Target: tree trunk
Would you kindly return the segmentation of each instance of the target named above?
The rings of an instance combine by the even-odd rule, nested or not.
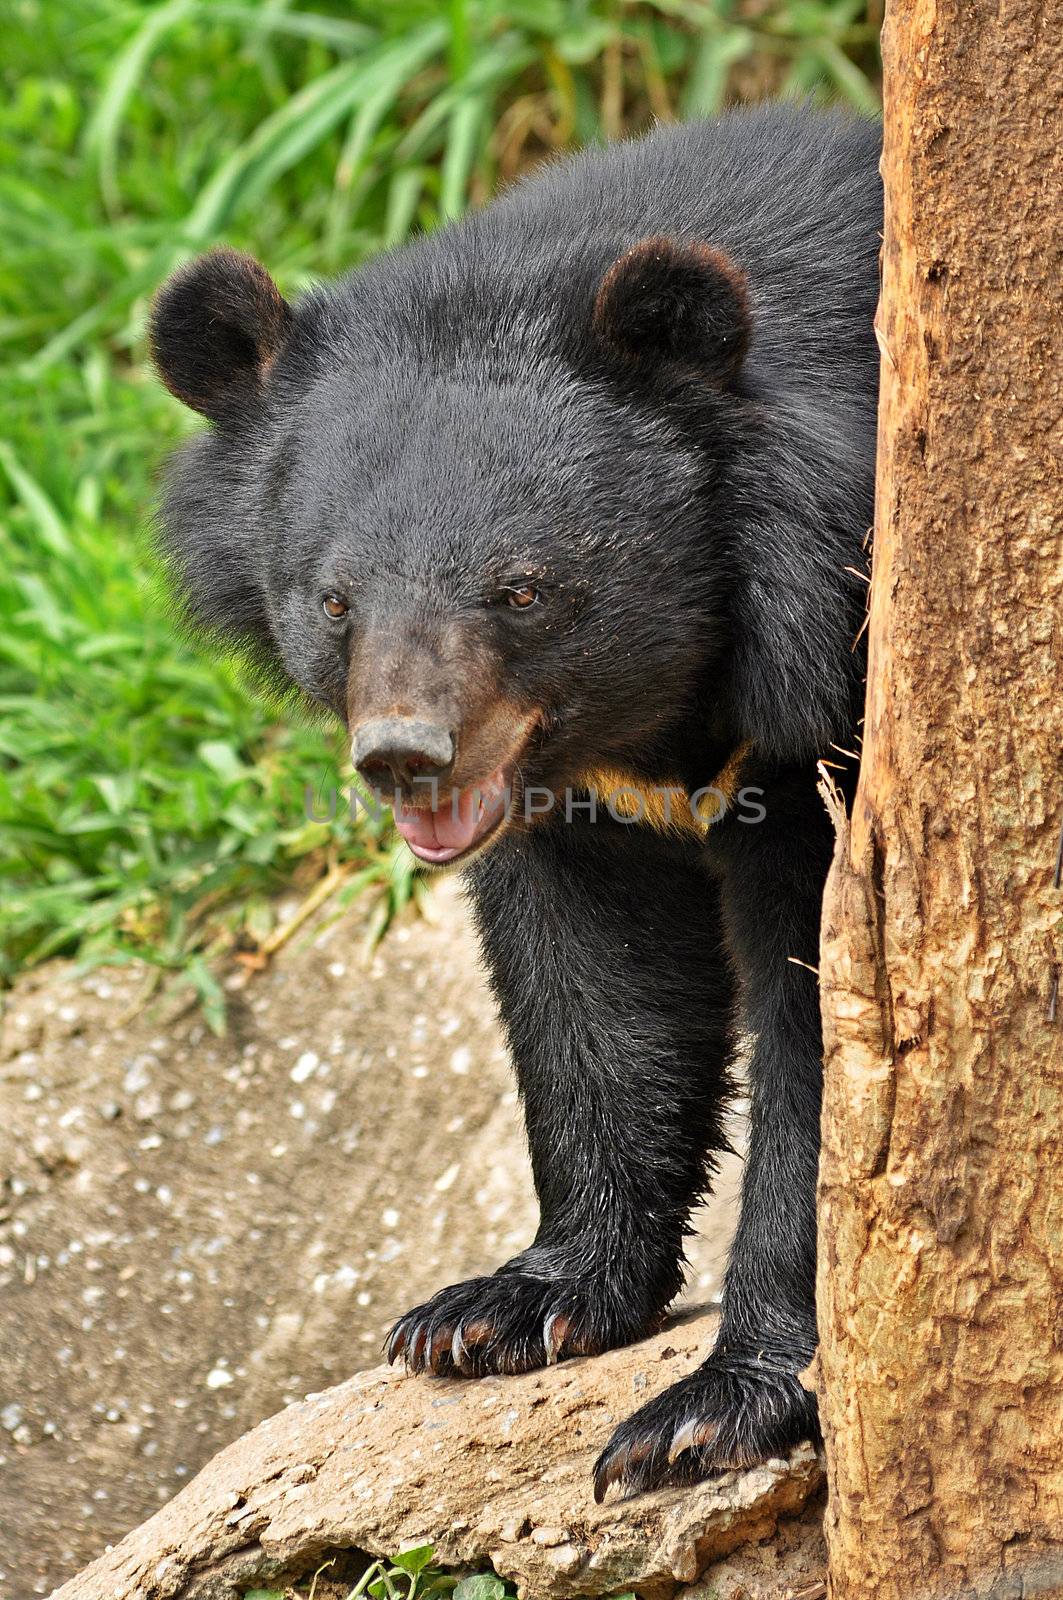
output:
[[[833,1600],[1063,1595],[1063,793],[1063,543],[1060,537],[1060,91],[1063,84],[1063,13],[1057,0],[895,0],[885,33],[885,236],[879,328],[882,374],[868,700],[861,780],[850,829],[842,825],[825,903],[821,961],[826,1063],[821,1205],[819,1382],[828,1448],[828,1539]]]

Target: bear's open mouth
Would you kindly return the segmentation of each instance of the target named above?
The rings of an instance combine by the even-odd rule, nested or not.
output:
[[[475,853],[504,828],[522,802],[524,782],[520,766],[545,718],[539,709],[521,718],[509,754],[494,770],[475,782],[451,789],[442,797],[432,793],[429,805],[407,804],[396,792],[393,805],[396,828],[414,855],[425,864],[444,866]]]
[[[452,791],[435,807],[416,808],[400,802],[394,812],[397,830],[418,860],[434,865],[448,864],[478,848],[499,828],[509,815],[516,763],[514,759],[504,763],[476,784]]]

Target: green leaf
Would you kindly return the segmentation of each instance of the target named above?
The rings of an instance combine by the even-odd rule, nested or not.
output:
[[[203,762],[225,782],[232,784],[252,775],[252,770],[245,765],[231,745],[223,741],[205,741],[198,746],[198,753]]]
[[[213,1033],[219,1037],[225,1036],[226,1028],[226,1003],[224,993],[202,959],[197,956],[189,962],[185,972],[185,977],[195,990],[200,1002],[205,1020]]]
[[[877,114],[879,108],[877,95],[862,72],[845,54],[837,44],[829,40],[821,40],[815,48],[827,72],[848,99],[858,110],[871,115]]]
[[[316,41],[337,50],[353,50],[364,46],[373,40],[374,34],[370,26],[337,17],[330,17],[320,13],[286,12],[279,7],[256,4],[229,3],[225,0],[199,0],[201,10],[210,18],[218,18],[245,26],[254,34],[280,33]]]
[[[494,1574],[479,1574],[461,1580],[453,1592],[455,1600],[505,1600],[505,1583]]]
[[[66,558],[72,554],[72,547],[68,531],[52,500],[37,480],[23,467],[11,446],[0,440],[0,463],[19,499],[30,516],[45,547],[54,555]]]
[[[47,639],[56,644],[68,643],[70,631],[69,617],[60,603],[53,587],[34,574],[22,572],[15,574],[15,583],[24,596],[28,607],[25,611],[17,614],[15,620],[31,622]]]
[[[427,169],[420,165],[399,170],[393,177],[389,186],[384,225],[384,245],[389,248],[401,243],[410,233],[425,184]]]
[[[434,1552],[433,1546],[429,1544],[404,1549],[393,1557],[394,1565],[410,1575],[415,1576],[421,1573],[431,1562]]]
[[[698,47],[681,102],[682,114],[687,117],[716,114],[723,108],[729,70],[733,64],[752,55],[757,40],[751,30],[743,26],[717,25],[716,29],[705,33]]]
[[[477,152],[480,130],[486,109],[484,96],[476,95],[462,100],[455,109],[451,119],[446,149],[442,165],[440,207],[443,218],[447,219],[459,216],[465,210],[468,183]]]
[[[135,777],[128,772],[117,776],[96,774],[93,780],[112,817],[117,817],[127,812],[133,802],[135,794]]]
[[[585,65],[596,59],[607,47],[615,36],[615,26],[602,18],[586,17],[567,28],[556,38],[556,49],[559,56],[570,65]]]

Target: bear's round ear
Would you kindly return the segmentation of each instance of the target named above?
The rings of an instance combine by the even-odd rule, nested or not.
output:
[[[698,367],[712,380],[724,384],[736,377],[749,342],[751,324],[745,276],[726,253],[704,244],[656,236],[640,241],[609,267],[598,290],[593,313],[594,328],[609,347],[634,360],[671,360]]]
[[[178,269],[158,291],[152,309],[149,332],[151,352],[161,379],[177,398],[214,421],[233,420],[259,392],[289,333],[294,314],[267,272],[251,256],[220,247]]]

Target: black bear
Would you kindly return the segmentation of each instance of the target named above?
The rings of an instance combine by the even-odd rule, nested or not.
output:
[[[820,899],[832,838],[816,789],[816,760],[853,747],[861,707],[864,544],[871,521],[877,364],[873,324],[882,208],[876,126],[791,105],[670,129],[548,167],[480,211],[290,305],[253,259],[220,249],[179,270],[158,293],[150,334],[163,381],[214,425],[177,454],[164,495],[162,546],[191,619],[337,714],[365,782],[390,794],[401,833],[425,862],[462,862],[519,1081],[542,1219],[533,1244],[494,1273],[444,1290],[397,1322],[387,1349],[414,1373],[505,1374],[632,1341],[658,1326],[679,1288],[690,1211],[712,1178],[739,1040],[749,1037],[750,1144],[718,1338],[702,1366],[619,1425],[596,1464],[595,1493],[683,1481],[774,1455],[817,1431],[814,1401],[797,1380],[815,1350],[815,1195],[822,1082],[816,976]]]

